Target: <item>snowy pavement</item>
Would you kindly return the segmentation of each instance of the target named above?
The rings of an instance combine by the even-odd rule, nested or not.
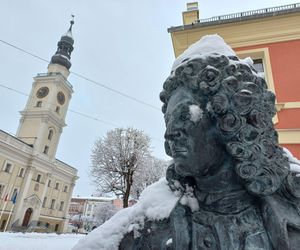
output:
[[[0,233],[0,250],[54,250],[52,249],[59,250],[70,250],[79,240],[86,235],[67,234],[63,234],[59,235],[55,234],[28,233]]]

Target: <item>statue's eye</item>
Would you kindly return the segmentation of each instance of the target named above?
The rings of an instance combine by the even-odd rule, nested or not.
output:
[[[182,112],[180,116],[180,120],[185,121],[190,119],[190,115],[189,112]]]

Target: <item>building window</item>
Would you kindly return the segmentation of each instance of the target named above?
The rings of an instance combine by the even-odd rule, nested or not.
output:
[[[21,168],[18,175],[19,177],[23,177],[24,173],[24,168]]]
[[[51,180],[49,180],[48,183],[48,187],[51,187]]]
[[[57,189],[58,191],[59,187],[59,184],[58,181],[55,185],[55,189]]]
[[[48,135],[48,140],[51,140],[53,136],[53,129],[50,129]]]
[[[63,211],[64,203],[64,201],[61,201],[59,209],[59,211]]]
[[[41,175],[39,173],[37,176],[36,182],[40,182],[41,180]]]
[[[55,199],[52,199],[51,202],[50,209],[54,209],[55,203]]]
[[[49,228],[50,224],[47,222],[45,225],[46,228]]]
[[[4,167],[4,171],[8,173],[11,173],[12,171],[12,165],[13,164],[6,162]]]
[[[55,227],[54,231],[57,232],[59,227],[59,224],[56,224]]]
[[[41,227],[41,222],[39,220],[37,223],[38,228],[40,225]]]
[[[43,153],[46,154],[48,154],[49,148],[49,146],[45,146]]]
[[[36,107],[42,107],[42,101],[38,101],[36,104]]]
[[[5,187],[5,185],[1,184],[0,185],[0,197],[2,197]]]
[[[254,59],[253,62],[253,66],[258,73],[264,73],[264,68],[263,61],[260,57],[260,59]]]
[[[89,213],[92,209],[92,206],[93,205],[89,204],[87,210]]]
[[[60,108],[61,107],[57,106],[55,112],[59,114],[60,110]]]
[[[45,207],[46,206],[47,198],[48,197],[44,197],[42,205],[42,207]]]
[[[39,189],[39,184],[37,182],[34,187],[34,191],[36,191],[36,193]]]
[[[62,191],[67,192],[68,190],[68,186],[66,184],[64,187],[64,190]]]

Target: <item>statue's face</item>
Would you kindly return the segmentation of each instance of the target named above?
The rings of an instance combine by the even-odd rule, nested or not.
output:
[[[219,166],[220,161],[223,159],[223,149],[222,144],[218,143],[216,129],[209,116],[208,111],[200,108],[199,100],[197,103],[195,96],[187,89],[183,87],[176,89],[175,91],[169,100],[165,115],[166,129],[165,135],[166,143],[166,152],[173,158],[175,165],[175,169],[177,173],[183,176],[202,176],[208,174],[209,170]]]

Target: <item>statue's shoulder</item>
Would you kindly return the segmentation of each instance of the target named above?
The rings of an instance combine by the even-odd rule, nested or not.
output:
[[[170,218],[167,218],[162,220],[156,221],[149,221],[151,220],[146,221],[144,226],[142,230],[136,231],[132,231],[126,234],[122,240],[119,246],[119,250],[130,250],[153,249],[157,249],[164,250],[171,249],[172,242],[171,238],[172,232]]]
[[[179,196],[174,193],[169,187],[166,179],[162,179],[144,190],[135,208],[142,211],[143,219],[141,224],[140,222],[138,227],[129,229],[120,242],[119,249],[123,250],[148,249],[172,249],[172,242],[171,238],[172,232],[172,218],[174,208],[179,200]]]
[[[266,197],[262,199],[262,213],[266,230],[275,249],[300,249],[300,210],[299,203],[295,203],[291,202],[284,198],[278,195],[272,195]]]
[[[143,229],[135,231],[133,230],[125,235],[120,244],[119,250],[134,250],[149,249],[170,250],[175,249],[175,244],[177,249],[188,249],[190,239],[189,236],[190,226],[188,222],[189,218],[189,208],[182,205],[178,202],[171,212],[169,217],[161,220],[147,220],[144,225]]]

